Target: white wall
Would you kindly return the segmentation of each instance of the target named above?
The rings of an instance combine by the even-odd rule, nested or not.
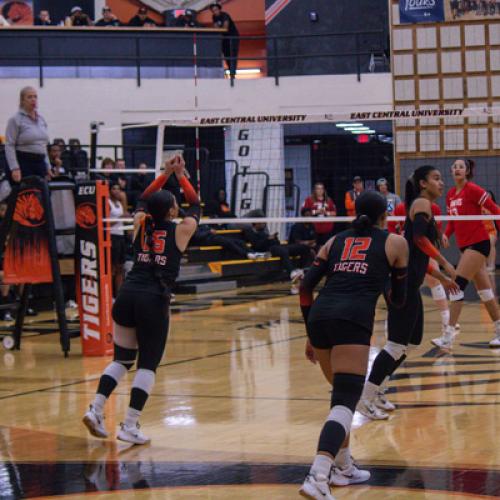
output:
[[[275,86],[274,79],[238,80],[231,89],[228,80],[206,79],[199,80],[197,92],[192,80],[180,79],[158,80],[142,80],[142,87],[137,87],[135,80],[119,79],[46,79],[44,87],[39,89],[40,112],[48,122],[51,137],[78,137],[85,144],[89,139],[89,124],[93,121],[104,121],[107,127],[118,127],[125,123],[150,121],[162,118],[172,119],[193,117],[196,113],[194,96],[198,95],[198,113],[219,115],[272,114],[318,114],[348,111],[392,108],[392,91],[391,74],[363,74],[361,82],[357,82],[356,75],[281,77],[279,86]],[[38,88],[38,80],[26,79],[2,79],[2,104],[0,108],[0,135],[3,135],[8,118],[16,111],[19,91],[23,86],[32,85]],[[121,131],[116,131],[100,135],[100,143],[121,143]]]

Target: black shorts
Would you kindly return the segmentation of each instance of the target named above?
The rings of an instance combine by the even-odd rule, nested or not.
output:
[[[399,309],[388,303],[388,340],[404,346],[409,344],[416,345],[420,345],[423,337],[423,323],[424,319],[423,312],[423,305],[420,290],[414,287],[410,287],[407,291],[407,297],[405,305]]]
[[[468,249],[474,250],[482,254],[483,256],[488,257],[490,254],[491,248],[491,244],[489,238],[488,240],[484,240],[464,247],[461,247],[460,250],[463,253]]]
[[[330,319],[328,320],[318,320],[307,323],[307,333],[312,346],[319,349],[328,349],[338,345],[345,345],[352,344],[369,346],[371,338],[372,332],[368,329],[360,325],[347,320],[337,319]]]
[[[121,265],[125,262],[126,258],[126,245],[125,236],[121,235],[115,235],[111,234],[111,258],[113,266]]]
[[[126,290],[122,288],[119,292],[112,309],[112,316],[115,323],[124,327],[135,328],[138,345],[138,368],[145,368],[155,371],[162,358],[167,340],[169,325],[169,300],[165,296],[149,293]]]

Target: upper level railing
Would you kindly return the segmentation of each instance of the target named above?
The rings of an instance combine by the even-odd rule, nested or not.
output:
[[[263,73],[274,78],[277,86],[281,76],[325,74],[357,74],[359,81],[362,73],[372,71],[389,71],[388,60],[387,34],[382,30],[351,31],[302,35],[258,36],[239,36],[240,47],[260,41],[266,47],[265,54],[261,51],[241,57],[224,57],[221,52],[223,31],[212,29],[145,28],[99,28],[32,27],[28,28],[4,28],[0,30],[0,76],[38,77],[41,87],[46,77],[102,77],[135,78],[139,87],[143,78],[182,78],[203,77],[224,78],[223,60],[236,59],[241,67],[248,66],[248,62],[254,62],[264,68]]]

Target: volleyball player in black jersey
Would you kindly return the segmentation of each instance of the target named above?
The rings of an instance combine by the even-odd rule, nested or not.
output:
[[[330,411],[320,435],[317,454],[307,477],[300,490],[302,496],[312,499],[333,499],[328,484],[345,485],[354,482],[347,480],[351,473],[344,474],[344,484],[332,479],[338,475],[336,468],[353,468],[347,445],[354,412],[364,386],[376,304],[390,274],[391,286],[387,296],[394,306],[401,306],[405,300],[408,253],[408,245],[402,236],[388,233],[381,228],[385,225],[387,203],[384,197],[375,192],[365,192],[356,199],[355,205],[357,217],[353,223],[353,228],[338,234],[322,247],[313,265],[303,279],[300,290],[301,307],[306,324],[307,334],[323,372],[329,383],[333,383]],[[326,283],[313,303],[313,289],[325,275]],[[367,480],[370,474],[365,471],[355,471],[365,473],[356,482]],[[344,464],[339,463],[339,458],[343,458]]]
[[[107,399],[120,381],[137,359],[137,370],[132,386],[129,408],[117,436],[120,440],[136,444],[144,444],[150,440],[139,429],[138,420],[154,384],[156,369],[163,355],[168,334],[170,295],[179,272],[181,257],[197,227],[200,213],[199,199],[184,173],[185,164],[181,157],[177,156],[166,163],[166,169],[142,194],[140,203],[147,211],[139,210],[134,217],[134,265],[120,289],[112,310],[114,325],[114,360],[105,369],[100,379],[95,398],[83,420],[91,434],[104,439],[108,434],[104,426],[104,406]],[[161,189],[172,173],[176,175],[186,200],[191,206],[182,222],[177,225],[173,220],[178,216],[179,208],[173,194]]]
[[[423,306],[420,291],[426,272],[430,272],[449,290],[454,288],[455,269],[444,257],[436,247],[439,237],[432,211],[432,203],[443,194],[444,185],[439,170],[432,166],[423,166],[416,169],[406,184],[405,202],[407,215],[404,228],[404,236],[408,243],[410,250],[408,269],[408,288],[406,304],[403,308],[395,308],[388,302],[388,341],[375,359],[360,402],[357,409],[362,414],[372,419],[386,419],[389,415],[374,404],[380,391],[380,387],[386,378],[391,376],[406,357],[407,350],[418,346],[422,342],[424,321]],[[429,269],[429,258],[436,260],[448,276],[435,269]]]

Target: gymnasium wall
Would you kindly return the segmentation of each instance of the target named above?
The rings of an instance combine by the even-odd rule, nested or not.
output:
[[[309,35],[325,33],[337,33],[368,30],[382,30],[384,35],[378,36],[365,34],[359,37],[359,46],[368,49],[381,42],[385,48],[388,43],[388,4],[386,0],[357,0],[353,1],[339,0],[294,0],[286,2],[284,8],[274,17],[270,17],[277,0],[266,0],[266,32],[268,36],[285,35]],[[279,72],[284,75],[301,74],[348,74],[356,71],[356,61],[354,57],[290,59],[279,62]],[[279,54],[310,54],[355,52],[356,41],[354,36],[336,38],[328,37],[303,38],[299,37],[278,42]],[[361,64],[364,71],[368,69],[370,55],[361,56]],[[309,19],[312,12],[316,13],[318,21],[314,22]],[[273,54],[272,42],[268,42],[268,53]],[[269,62],[269,74],[273,74],[273,65]],[[284,5],[282,1],[278,5]]]
[[[78,137],[84,143],[88,142],[90,122],[95,121],[105,122],[105,127],[118,127],[125,123],[141,123],[162,118],[173,119],[188,118],[200,113],[208,114],[225,115],[304,113],[319,114],[347,111],[378,109],[392,109],[391,74],[364,74],[359,84],[355,75],[294,77],[282,78],[278,87],[271,78],[237,81],[232,89],[227,80],[203,79],[198,82],[199,108],[195,109],[194,99],[195,91],[193,81],[183,79],[143,80],[141,87],[137,87],[135,80],[117,79],[47,79],[43,88],[39,88],[39,99],[40,113],[48,120],[50,137]],[[28,84],[38,88],[38,81],[30,79],[3,79],[2,84],[2,105],[0,109],[0,135],[4,135],[7,120],[17,110],[20,89]],[[122,144],[121,130],[100,135],[100,143]]]

